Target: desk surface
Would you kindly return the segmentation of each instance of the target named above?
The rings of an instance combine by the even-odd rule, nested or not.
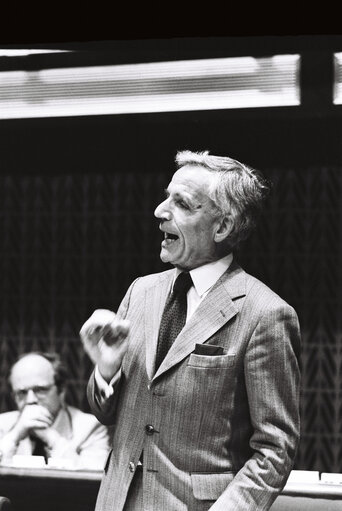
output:
[[[37,468],[28,468],[0,467],[0,494],[9,498],[12,502],[14,511],[94,511],[98,491],[102,475],[102,471],[80,471]]]
[[[342,484],[331,484],[320,482],[316,483],[292,482],[286,485],[281,495],[294,496],[302,496],[316,498],[321,497],[334,499],[338,498],[342,500]]]
[[[64,479],[76,481],[95,481],[100,482],[102,475],[102,471],[86,470],[65,470],[45,468],[10,467],[4,466],[0,466],[0,477],[17,478],[22,478],[24,477],[29,478],[52,479],[62,480]]]
[[[42,481],[46,480],[84,482],[92,481],[99,484],[102,477],[102,471],[88,470],[64,470],[48,468],[37,468],[15,467],[10,467],[2,466],[0,469],[0,478],[21,479],[25,478],[32,479],[38,479]],[[297,496],[302,494],[308,496],[313,496],[338,497],[342,498],[342,484],[330,484],[322,482],[288,482],[285,487],[282,493],[285,495],[292,495]]]
[[[13,502],[15,511],[38,511],[42,510],[57,511],[93,511],[103,471],[73,470],[63,470],[48,468],[19,468],[1,466],[0,471],[0,494],[9,497]],[[342,501],[342,484],[329,484],[320,482],[288,482],[281,495],[289,497],[321,498],[334,500],[338,499]]]

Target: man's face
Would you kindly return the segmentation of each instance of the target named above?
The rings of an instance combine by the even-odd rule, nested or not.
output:
[[[24,406],[32,404],[38,404],[47,408],[55,418],[62,405],[62,396],[55,385],[53,367],[49,361],[39,355],[32,354],[24,357],[15,364],[12,370],[10,379],[13,393],[18,409],[22,410]]]
[[[154,214],[160,221],[160,228],[164,233],[164,239],[161,244],[161,260],[166,263],[170,263],[181,270],[190,270],[215,260],[219,258],[216,251],[215,234],[220,224],[220,218],[213,202],[208,195],[210,181],[212,177],[211,172],[200,166],[194,165],[186,165],[175,172],[166,192],[166,198],[156,209]]]

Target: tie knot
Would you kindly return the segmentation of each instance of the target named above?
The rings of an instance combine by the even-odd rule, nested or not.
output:
[[[175,281],[173,289],[173,293],[183,293],[185,294],[189,290],[193,283],[189,272],[183,272],[178,275],[178,276]]]

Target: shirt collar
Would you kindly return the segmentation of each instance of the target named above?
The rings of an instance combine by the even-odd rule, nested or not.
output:
[[[191,276],[196,291],[200,297],[206,292],[210,289],[229,267],[233,259],[233,255],[231,252],[230,254],[218,260],[206,264],[194,269],[189,272]],[[174,281],[181,271],[182,270],[177,269],[176,270]]]

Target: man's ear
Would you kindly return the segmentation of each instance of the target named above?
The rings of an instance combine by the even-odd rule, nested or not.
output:
[[[66,389],[64,386],[63,388],[59,390],[60,399],[61,399],[62,406],[65,406],[66,402],[65,404],[65,399]]]
[[[223,216],[219,221],[217,229],[215,233],[214,240],[217,244],[227,239],[233,228],[233,222],[231,216]]]

